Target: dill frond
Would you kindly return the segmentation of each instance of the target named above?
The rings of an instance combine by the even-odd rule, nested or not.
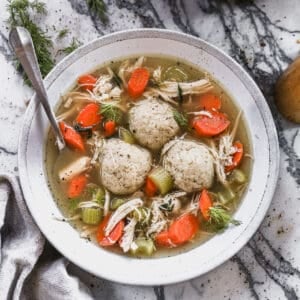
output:
[[[185,114],[178,111],[174,109],[173,112],[173,116],[175,120],[181,128],[186,129],[188,126],[188,119],[186,115]]]
[[[67,47],[59,50],[59,52],[63,52],[63,53],[68,55],[69,54],[71,53],[78,48],[81,44],[77,39],[73,38],[71,44]]]
[[[232,218],[224,208],[218,206],[214,206],[209,209],[210,220],[209,222],[213,223],[219,231],[226,228],[230,225],[228,224],[239,225],[242,223]]]
[[[90,11],[91,12],[100,18],[100,19],[105,25],[108,21],[108,19],[106,13],[106,5],[103,0],[86,0],[86,2]]]
[[[102,104],[101,107],[101,113],[104,117],[107,120],[111,120],[117,122],[115,123],[120,123],[122,119],[122,113],[120,109],[114,105],[112,104]]]
[[[183,92],[181,87],[178,83],[177,87],[178,89],[178,99],[180,106],[182,104],[183,100]]]
[[[45,3],[35,0],[31,2],[27,0],[9,0],[8,2],[7,9],[9,14],[8,23],[12,29],[17,26],[21,26],[27,29],[31,35],[37,56],[37,58],[41,71],[42,76],[45,77],[54,66],[54,62],[51,56],[50,49],[52,48],[52,44],[51,40],[41,28],[32,20],[31,15],[46,15],[47,12]],[[25,74],[24,79],[27,84],[29,82]],[[22,70],[21,66],[19,63],[17,69]]]
[[[61,30],[58,32],[58,34],[57,38],[60,39],[64,38],[69,32],[69,29],[66,28]]]

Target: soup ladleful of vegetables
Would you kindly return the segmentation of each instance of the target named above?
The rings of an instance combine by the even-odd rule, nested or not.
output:
[[[236,226],[241,223],[232,217],[246,187],[251,165],[249,140],[243,118],[226,92],[206,74],[198,69],[173,59],[160,57],[139,57],[111,63],[92,73],[79,76],[76,86],[64,96],[57,116],[67,147],[61,153],[57,150],[52,132],[49,133],[46,156],[48,176],[51,188],[65,216],[65,220],[71,222],[79,230],[82,237],[92,239],[101,247],[135,256],[154,256],[161,253],[174,254],[173,249],[181,250],[197,246],[215,234],[231,226]]]

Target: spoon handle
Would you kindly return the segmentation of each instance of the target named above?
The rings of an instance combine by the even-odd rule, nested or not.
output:
[[[37,59],[32,40],[29,32],[25,28],[21,27],[16,27],[10,32],[9,37],[9,41],[17,56],[33,87],[37,94],[38,98],[41,102],[49,120],[51,124],[57,139],[58,148],[61,150],[65,147],[65,143],[61,132],[57,122],[53,111],[50,106],[47,94],[44,86],[43,81]]]

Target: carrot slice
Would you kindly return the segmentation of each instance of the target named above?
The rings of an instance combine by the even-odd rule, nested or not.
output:
[[[111,120],[104,122],[104,135],[107,137],[109,137],[113,135],[114,133],[115,135],[116,129],[116,122]]]
[[[202,214],[205,220],[209,220],[210,218],[209,210],[212,205],[212,201],[209,195],[207,190],[205,188],[201,193],[200,197],[199,198],[199,207]]]
[[[193,238],[197,231],[199,227],[198,221],[196,217],[192,214],[184,214],[172,223],[169,228],[169,235],[170,239],[174,244],[179,245],[184,243],[188,241]]]
[[[148,197],[152,197],[156,194],[157,190],[158,190],[156,186],[153,182],[149,177],[147,177],[146,182],[145,188],[145,192],[147,196]]]
[[[150,76],[150,74],[148,70],[144,68],[138,68],[133,71],[130,78],[128,82],[128,91],[129,95],[133,98],[136,98],[142,95],[148,83]]]
[[[219,110],[221,107],[221,99],[216,95],[212,93],[207,93],[205,94],[200,96],[199,103],[201,109],[210,110]]]
[[[192,125],[195,130],[199,136],[206,137],[211,137],[219,134],[226,130],[230,124],[230,122],[225,114],[215,111],[210,111],[211,117],[210,116],[202,115],[198,117],[193,120]]]
[[[113,245],[121,238],[124,228],[124,221],[122,220],[115,226],[108,236],[105,236],[105,229],[109,221],[110,217],[110,215],[107,215],[99,225],[97,233],[97,239],[98,243],[102,246],[109,246]]]
[[[240,164],[243,157],[243,151],[244,153],[243,144],[241,142],[237,141],[232,145],[238,150],[233,154],[232,163],[233,161],[232,165],[228,166],[225,167],[225,171],[228,172],[232,171],[235,168]]]
[[[99,112],[100,108],[98,104],[94,103],[89,103],[91,104],[86,105],[79,113],[76,119],[76,122],[83,127],[94,126],[100,123],[100,122],[102,118],[100,113]]]
[[[168,247],[172,247],[176,246],[171,240],[170,238],[169,231],[166,230],[161,232],[155,236],[155,241],[159,246]]]
[[[87,179],[84,173],[73,178],[70,182],[68,188],[67,194],[69,198],[73,198],[77,197],[82,193],[85,188],[87,183]]]
[[[67,145],[74,149],[78,150],[82,152],[85,150],[84,143],[82,138],[80,134],[76,132],[73,128],[69,126],[65,123],[64,122],[60,122],[59,125],[62,132],[62,134]]]
[[[80,86],[85,90],[93,90],[94,87],[96,82],[97,82],[97,78],[92,75],[88,74],[87,74],[80,76],[77,81]]]

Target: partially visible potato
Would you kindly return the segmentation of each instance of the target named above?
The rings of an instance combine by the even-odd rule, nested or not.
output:
[[[288,119],[296,123],[300,123],[300,56],[289,66],[279,79],[276,85],[275,96],[276,103],[279,111]]]

